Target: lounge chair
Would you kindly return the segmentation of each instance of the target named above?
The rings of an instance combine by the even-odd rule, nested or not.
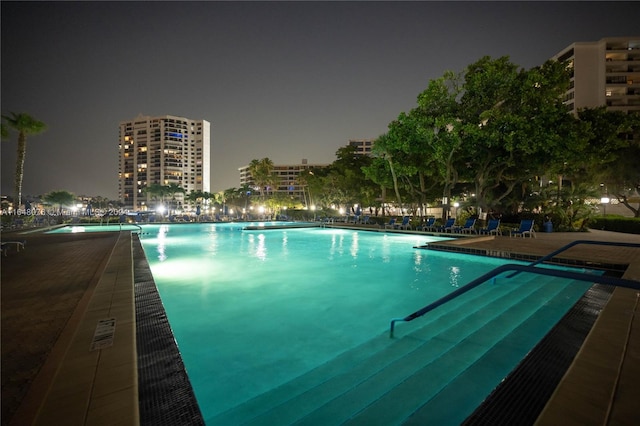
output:
[[[384,229],[395,229],[396,223],[396,218],[391,218],[388,223],[384,225]]]
[[[535,237],[534,224],[534,220],[528,219],[526,220],[521,220],[519,229],[515,231],[511,231],[510,236],[520,236],[524,238],[527,234],[530,237]]]
[[[410,222],[410,217],[408,216],[404,216],[401,224],[396,224],[395,228],[398,229],[402,229],[406,230],[408,229],[412,229]]]
[[[497,235],[500,233],[500,219],[490,219],[486,227],[479,230],[479,234],[488,235],[494,234]]]
[[[362,218],[361,224],[370,224],[370,216],[367,215]]]
[[[435,217],[431,217],[433,218],[428,218],[426,222],[420,227],[419,226],[420,230],[425,231],[434,230],[435,228]]]
[[[436,230],[439,232],[452,232],[454,228],[455,222],[455,218],[449,218],[443,226],[438,227]]]
[[[476,222],[476,219],[472,218],[473,219],[467,219],[464,225],[462,226],[458,226],[453,228],[453,231],[460,233],[474,233],[476,232],[474,227]]]

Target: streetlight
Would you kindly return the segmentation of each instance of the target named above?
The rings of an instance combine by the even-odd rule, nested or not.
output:
[[[454,215],[457,220],[457,210],[460,204],[458,202],[454,202]]]
[[[607,215],[606,214],[606,205],[610,202],[610,198],[605,196],[603,196],[600,201],[603,207],[603,216]]]

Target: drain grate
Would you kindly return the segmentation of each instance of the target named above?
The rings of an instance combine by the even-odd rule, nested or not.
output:
[[[141,244],[137,236],[132,235],[134,266],[134,278],[135,284],[137,349],[140,425],[165,426],[204,425],[203,419],[166,315]]]
[[[465,421],[463,425],[488,425],[507,424],[530,425],[534,423],[572,362],[602,309],[610,297],[614,287],[595,283],[556,325]]]

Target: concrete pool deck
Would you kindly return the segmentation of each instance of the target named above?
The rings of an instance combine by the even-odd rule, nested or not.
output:
[[[52,235],[3,233],[2,241],[27,240],[25,251],[11,251],[2,260],[2,425],[60,424],[75,425],[138,425],[135,317],[132,270],[131,236],[129,232],[109,233]],[[640,312],[637,291],[616,289],[570,368],[538,420],[538,424],[640,424],[640,412],[637,408],[637,392],[640,388]],[[490,251],[504,257],[511,252],[541,257],[574,240],[591,240],[640,243],[640,236],[600,231],[586,233],[538,233],[536,238],[483,237],[457,240],[441,244]],[[575,246],[560,257],[606,264],[628,265],[623,278],[640,280],[640,249],[603,246]],[[114,317],[115,327],[109,327]]]

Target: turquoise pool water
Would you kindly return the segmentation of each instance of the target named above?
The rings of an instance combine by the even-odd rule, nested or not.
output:
[[[141,240],[204,418],[209,419],[282,384],[387,331],[390,318],[407,315],[505,262],[497,259],[413,249],[438,237],[337,229],[304,228],[244,231],[236,224],[202,224],[198,225],[145,225]],[[548,324],[541,325],[542,335],[589,286],[582,284]],[[480,401],[497,383],[489,382]]]
[[[141,231],[143,226],[148,226],[144,224],[135,224],[114,222],[110,224],[70,224],[45,232],[48,233],[73,233],[96,232],[129,231]],[[245,227],[249,227],[261,229],[263,228],[267,229],[285,226],[315,226],[315,223],[293,222],[272,221],[274,222],[233,222],[217,225],[227,227],[231,229],[240,230]],[[197,224],[189,223],[180,223],[179,226],[191,226]]]

